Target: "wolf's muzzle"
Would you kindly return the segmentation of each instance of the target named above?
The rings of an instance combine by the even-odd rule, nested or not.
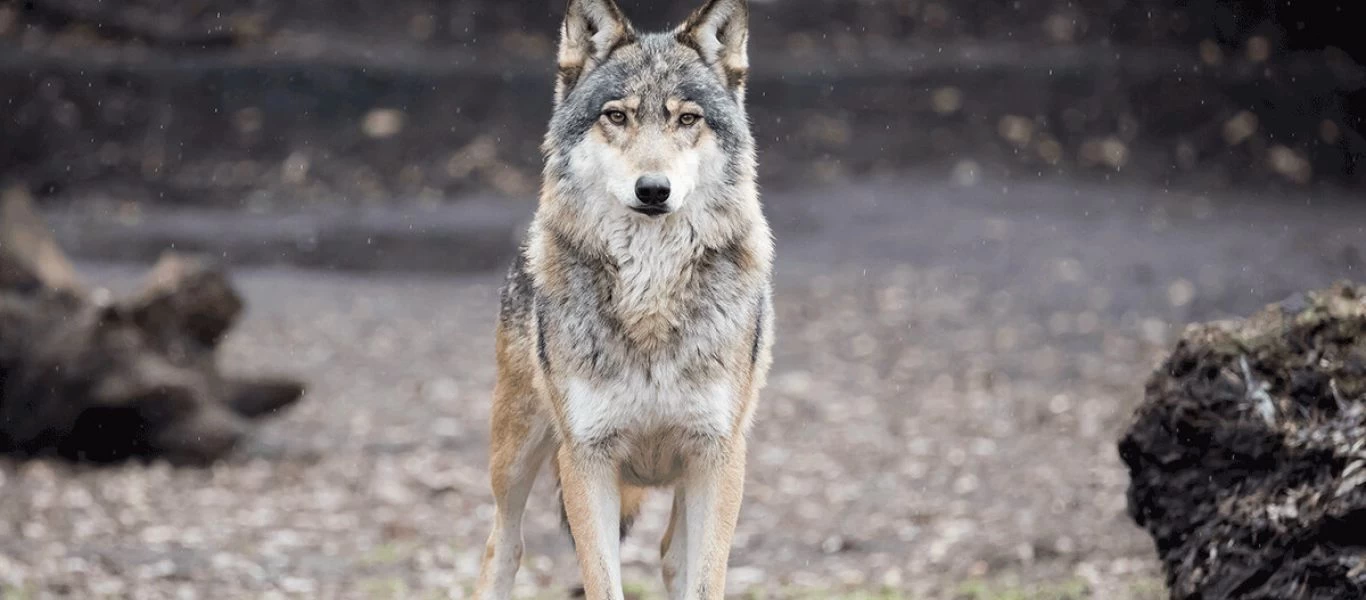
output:
[[[669,179],[663,175],[655,174],[648,174],[640,177],[635,184],[635,192],[637,200],[643,205],[649,207],[660,207],[668,201],[671,190]]]

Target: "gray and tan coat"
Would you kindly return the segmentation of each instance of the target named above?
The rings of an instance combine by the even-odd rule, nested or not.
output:
[[[660,550],[670,599],[722,599],[728,556],[742,498],[747,433],[771,360],[773,322],[770,283],[774,244],[757,195],[754,142],[744,107],[748,10],[743,0],[710,0],[673,32],[638,34],[611,0],[570,0],[562,30],[554,112],[544,144],[545,168],[539,207],[503,290],[497,332],[498,373],[492,419],[491,478],[497,508],[475,596],[484,600],[509,599],[522,554],[521,517],[538,470],[549,459],[560,482],[563,509],[581,567],[585,595],[592,600],[621,599],[620,540],[649,487],[673,489],[673,514]]]

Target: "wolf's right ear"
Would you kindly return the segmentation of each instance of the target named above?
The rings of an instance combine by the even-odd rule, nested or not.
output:
[[[569,0],[561,30],[558,58],[558,73],[555,100],[558,104],[585,75],[604,60],[616,49],[635,40],[635,33],[630,23],[613,0]]]

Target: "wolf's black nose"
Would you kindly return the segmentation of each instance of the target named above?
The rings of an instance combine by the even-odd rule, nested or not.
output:
[[[635,185],[636,198],[643,204],[652,206],[664,204],[670,196],[670,183],[667,177],[657,174],[647,174],[639,178]]]

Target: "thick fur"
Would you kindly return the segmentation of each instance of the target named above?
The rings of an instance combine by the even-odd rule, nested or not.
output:
[[[756,192],[754,144],[744,107],[748,10],[743,0],[710,0],[672,33],[638,34],[611,0],[570,0],[562,30],[555,107],[546,140],[544,179],[538,210],[503,289],[497,332],[498,379],[494,393],[490,474],[497,508],[475,598],[507,600],[522,555],[521,518],[538,469],[551,458],[588,598],[621,599],[619,546],[649,487],[670,487],[676,499],[661,553],[670,599],[720,599],[723,592],[727,558],[742,495],[747,432],[771,361],[773,318],[770,284],[773,244]],[[644,175],[667,178],[673,188],[661,214],[636,199],[635,182]]]

